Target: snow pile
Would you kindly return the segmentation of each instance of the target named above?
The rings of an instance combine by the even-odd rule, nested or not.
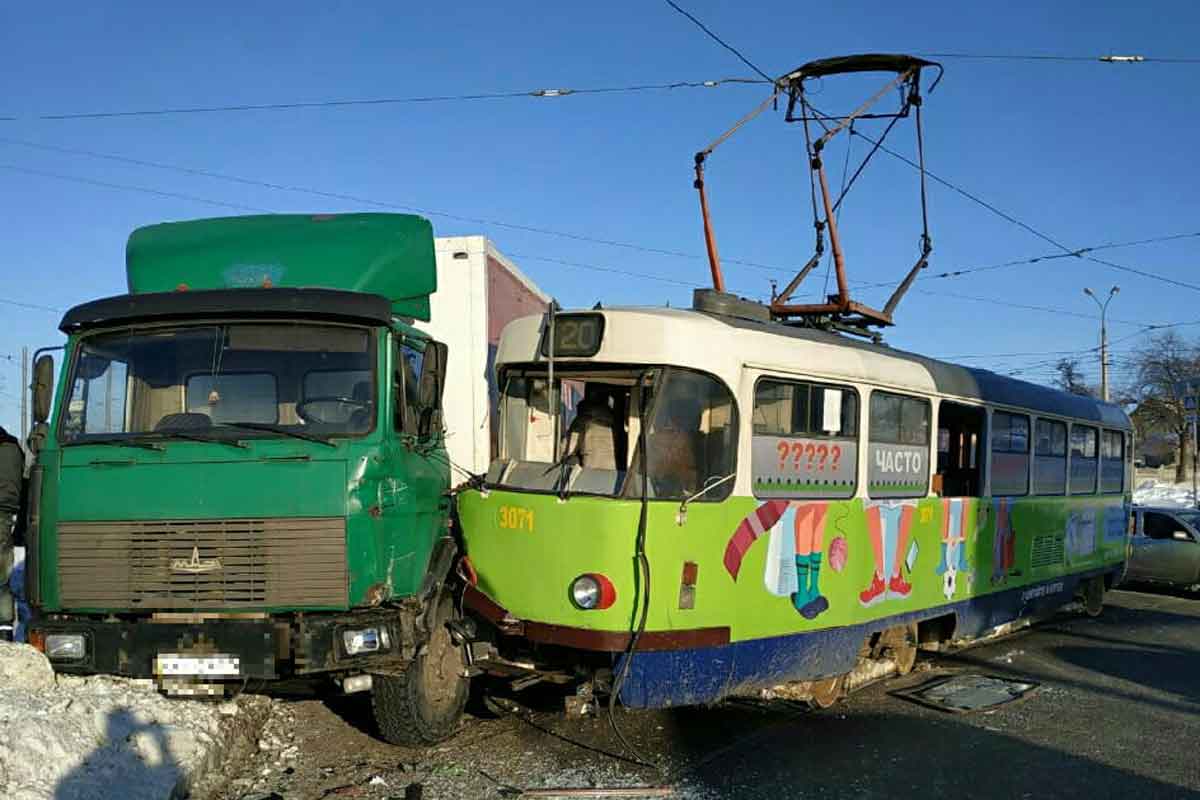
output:
[[[1148,479],[1141,482],[1136,488],[1133,494],[1134,504],[1150,506],[1165,506],[1196,507],[1195,499],[1190,482],[1178,484],[1152,479]]]
[[[13,800],[156,800],[204,794],[205,787],[224,781],[220,771],[228,762],[240,760],[254,744],[269,710],[269,701],[258,696],[217,703],[168,699],[157,693],[152,683],[101,676],[55,676],[45,658],[30,646],[0,642],[0,797]]]

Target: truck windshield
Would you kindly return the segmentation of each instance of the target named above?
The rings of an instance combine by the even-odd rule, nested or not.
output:
[[[373,429],[376,413],[374,337],[369,328],[289,323],[233,323],[130,330],[92,335],[80,341],[72,367],[58,435],[63,444],[119,439],[226,437],[234,439],[304,435],[308,438],[363,434]]]
[[[488,481],[493,485],[531,491],[636,497],[641,495],[639,439],[643,404],[649,412],[650,422],[646,432],[647,450],[648,496],[655,499],[686,499],[733,473],[736,457],[737,409],[727,388],[713,377],[684,369],[665,368],[648,371],[610,370],[556,371],[553,386],[544,371],[510,370],[504,379],[500,410],[499,457],[489,470]],[[727,480],[699,498],[704,501],[717,501],[728,495],[733,483]]]

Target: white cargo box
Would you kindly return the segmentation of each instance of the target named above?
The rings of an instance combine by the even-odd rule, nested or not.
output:
[[[501,331],[514,318],[546,312],[550,299],[484,236],[437,237],[435,241],[438,289],[431,297],[431,323],[416,323],[450,348],[444,402],[448,455],[455,464],[477,474],[485,472],[495,452],[496,438],[493,419],[498,397],[494,371],[495,354]],[[464,476],[455,469],[453,483],[462,482]]]

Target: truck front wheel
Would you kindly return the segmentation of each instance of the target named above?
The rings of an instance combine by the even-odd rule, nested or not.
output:
[[[454,613],[453,603],[448,596],[443,596],[439,602],[430,639],[424,649],[404,671],[393,673],[372,675],[372,705],[375,722],[383,738],[393,744],[408,746],[428,746],[444,741],[455,733],[468,697],[469,679],[464,675],[465,665],[463,650],[453,642],[447,625]]]

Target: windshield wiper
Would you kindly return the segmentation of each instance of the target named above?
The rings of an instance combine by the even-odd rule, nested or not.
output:
[[[275,424],[267,423],[241,422],[223,422],[217,427],[228,427],[248,430],[272,432],[299,439],[319,443],[336,449],[338,445],[326,438],[310,433],[304,433]]]
[[[159,434],[158,436],[164,439],[176,438],[192,441],[209,443],[214,442],[223,444],[240,449],[245,449],[249,446],[238,440],[214,436],[205,436],[195,432],[181,431],[176,430]]]
[[[161,444],[141,438],[108,437],[98,438],[76,439],[64,442],[62,446],[97,445],[113,445],[129,447],[135,447],[157,451],[162,451],[166,448]]]

